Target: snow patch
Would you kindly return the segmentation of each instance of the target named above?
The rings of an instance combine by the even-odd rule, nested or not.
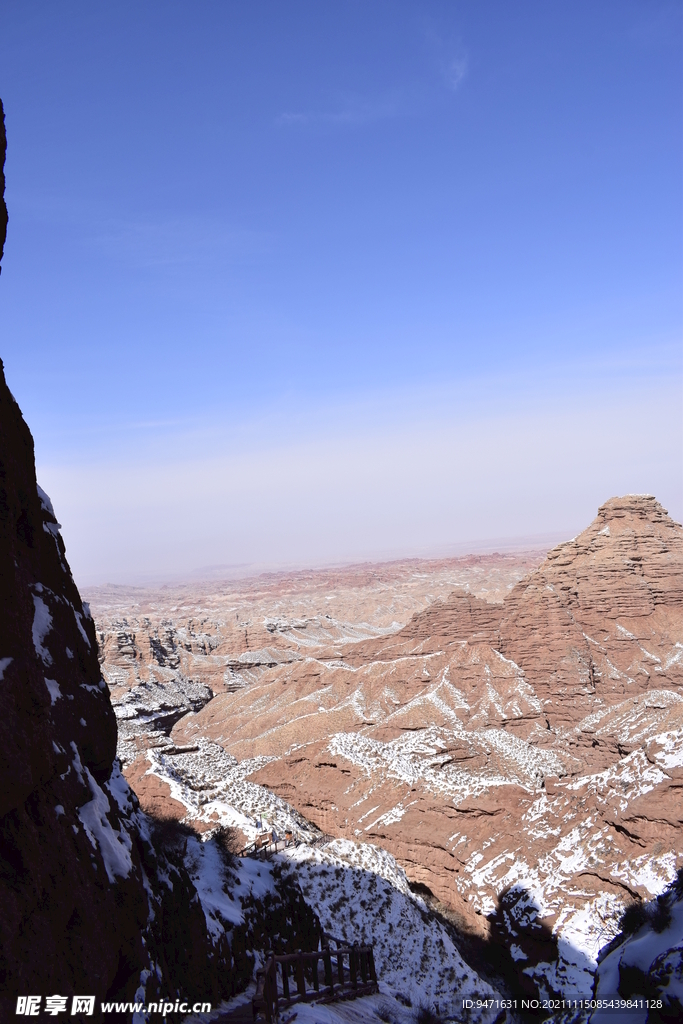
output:
[[[132,870],[131,850],[133,844],[123,825],[119,832],[113,828],[107,817],[110,812],[110,805],[106,795],[91,774],[87,767],[83,767],[92,795],[92,800],[78,809],[78,815],[94,849],[99,847],[110,884],[115,884],[116,877],[127,878]]]
[[[62,697],[59,685],[55,680],[45,677],[44,680],[47,688],[50,694],[52,706],[56,701]]]
[[[133,808],[131,797],[131,791],[129,785],[121,771],[119,761],[115,760],[110,778],[105,784],[110,793],[114,798],[119,809],[122,813],[126,814],[131,812]]]
[[[74,608],[73,610],[77,626],[88,648],[91,646],[90,641],[87,635],[83,626],[83,615]]]
[[[52,658],[48,650],[44,647],[43,642],[52,625],[52,617],[47,606],[40,596],[33,594],[34,608],[34,618],[32,628],[32,634],[34,647],[38,655],[46,665],[52,664]],[[42,586],[38,585],[42,591]]]
[[[409,999],[413,1007],[430,1006],[446,1017],[460,1018],[463,998],[496,999],[497,993],[462,960],[448,933],[439,920],[429,913],[423,900],[411,892],[405,874],[392,856],[380,848],[347,840],[334,840],[322,846],[300,846],[288,849],[278,856],[296,866],[297,876],[306,901],[315,908],[326,931],[345,941],[372,941],[379,981],[384,999],[401,1006],[394,998]],[[474,1010],[472,1020],[493,1021],[497,1011]],[[369,1000],[363,999],[364,1010],[359,1004],[357,1021],[376,1019],[369,1011]],[[315,1015],[305,1019],[318,1022],[329,1019],[318,1012],[324,1007],[315,1006]],[[405,1016],[414,1021],[414,1010]]]
[[[47,512],[55,518],[54,509],[51,500],[45,491],[37,484],[37,493],[43,510]]]
[[[670,897],[666,898],[669,904],[670,918],[668,925],[659,932],[655,931],[651,923],[645,924],[632,935],[627,937],[601,961],[597,971],[596,999],[607,999],[620,995],[619,988],[621,978],[629,969],[637,971],[645,979],[649,978],[651,984],[656,979],[661,982],[661,992],[666,1003],[675,1005],[675,1000],[683,1004],[683,900]],[[597,1010],[591,1017],[594,1024],[601,1024],[609,1019],[608,1012]]]

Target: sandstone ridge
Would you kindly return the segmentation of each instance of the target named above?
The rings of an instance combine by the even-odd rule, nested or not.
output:
[[[221,789],[221,772],[207,770],[207,804],[193,807],[198,817],[220,814],[220,800],[237,802],[253,783],[280,797],[325,833],[373,842],[394,853],[415,884],[426,888],[464,925],[485,934],[502,892],[517,892],[509,918],[533,912],[559,938],[566,938],[581,954],[552,968],[556,988],[588,983],[600,945],[615,933],[621,908],[636,894],[651,898],[670,882],[680,861],[683,751],[683,531],[652,496],[630,495],[605,502],[593,523],[576,538],[555,548],[496,604],[461,589],[425,608],[399,629],[353,642],[322,642],[304,658],[280,656],[245,687],[215,695],[199,712],[183,716],[170,733],[173,750],[196,749],[194,767],[221,748],[242,773],[242,789]],[[175,758],[174,795],[182,800],[183,755]],[[521,936],[516,946],[534,972],[534,947]],[[170,779],[170,760],[152,759],[157,779]]]
[[[557,991],[589,991],[599,949],[617,932],[620,912],[633,897],[653,898],[671,882],[680,861],[683,679],[683,531],[652,496],[632,495],[606,501],[587,530],[547,554],[369,567],[207,588],[93,592],[105,674],[113,689],[126,773],[147,806],[165,806],[203,828],[228,820],[253,839],[262,817],[311,841],[324,834],[375,844],[395,854],[413,883],[465,929],[487,937],[502,931],[523,969]],[[530,923],[535,920],[550,938],[544,948]]]

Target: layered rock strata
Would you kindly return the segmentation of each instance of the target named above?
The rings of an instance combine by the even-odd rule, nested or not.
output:
[[[334,644],[342,651],[360,640],[393,634],[405,624],[414,612],[447,595],[456,586],[467,586],[480,595],[499,600],[543,556],[535,552],[426,561],[410,560],[380,565],[274,574],[215,584],[179,585],[158,590],[107,586],[86,591],[95,609],[102,670],[109,685],[119,727],[118,751],[128,778],[146,807],[184,815],[185,807],[171,796],[169,787],[150,767],[151,762],[182,768],[181,774],[215,775],[214,756],[208,753],[201,771],[194,763],[201,751],[176,746],[170,734],[174,725],[187,714],[196,713],[212,699],[255,684],[267,672],[287,671],[295,663],[303,665]],[[236,774],[222,769],[225,783]],[[243,779],[247,765],[242,765],[238,774]],[[194,780],[195,793],[202,790]]]
[[[346,645],[332,643],[301,660],[268,668],[247,688],[215,696],[199,713],[185,716],[170,732],[177,749],[209,742],[255,770],[246,780],[276,794],[327,833],[372,841],[395,854],[414,883],[428,889],[464,926],[490,936],[493,921],[505,921],[521,966],[555,991],[590,991],[598,951],[615,933],[622,908],[635,894],[650,898],[667,886],[680,862],[683,753],[683,531],[651,496],[629,496],[606,502],[591,526],[574,540],[558,547],[496,606],[461,591],[419,613],[400,631]],[[543,945],[523,922],[537,920],[553,940]],[[220,815],[220,781],[205,812]]]

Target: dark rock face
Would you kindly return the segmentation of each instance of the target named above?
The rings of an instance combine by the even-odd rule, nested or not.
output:
[[[0,634],[0,989],[9,994],[4,1010],[11,1013],[18,995],[32,993],[95,994],[100,998],[132,999],[141,988],[150,999],[154,989],[214,1002],[236,985],[227,944],[214,946],[207,933],[205,917],[185,868],[154,852],[147,823],[115,760],[116,724],[107,688],[100,674],[94,625],[72,579],[50,501],[36,486],[31,435],[0,373]]]
[[[32,436],[6,383],[0,361],[0,721],[0,994],[0,1019],[14,1018],[17,996],[30,994],[95,995],[99,999],[152,999],[156,993],[216,1002],[237,984],[226,940],[212,944],[196,891],[182,863],[155,851],[148,823],[116,762],[116,724],[106,684],[101,677],[94,625],[72,579],[51,501],[36,485]],[[6,214],[0,203],[0,249],[5,236]]]
[[[626,1000],[634,998],[651,1001],[647,1022],[680,1022],[683,1018],[683,869],[678,872],[676,880],[655,900],[648,903],[632,903],[621,920],[621,931],[601,952],[596,974],[594,995],[596,999],[606,1001],[617,998]],[[599,1024],[609,1019],[609,1012],[604,1010],[594,1014],[591,1019]]]
[[[82,604],[66,564],[64,547],[49,499],[38,492],[35,479],[33,441],[19,409],[7,387],[3,374],[0,383],[0,580],[3,615],[0,624],[0,650],[4,667],[0,704],[0,768],[5,784],[0,795],[0,814],[5,814],[58,772],[63,774],[73,753],[69,743],[76,742],[83,766],[101,783],[108,777],[115,756],[116,725],[105,684],[101,680],[94,627],[87,608]]]

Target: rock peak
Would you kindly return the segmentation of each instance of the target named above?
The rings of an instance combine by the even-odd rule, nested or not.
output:
[[[677,525],[668,512],[652,494],[627,494],[622,496],[615,496],[604,503],[599,507],[596,519],[604,523],[630,515],[653,522],[659,522],[669,519],[672,525]]]

